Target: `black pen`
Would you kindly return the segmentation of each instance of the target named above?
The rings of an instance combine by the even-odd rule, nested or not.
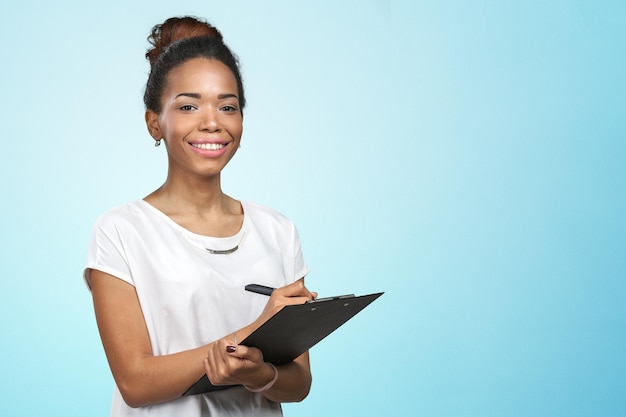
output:
[[[275,288],[270,287],[258,284],[249,284],[245,286],[245,290],[263,295],[270,296],[275,289]],[[326,301],[335,299],[352,298],[354,297],[354,294],[345,295],[336,297],[331,297],[319,299],[314,298],[307,301],[307,303],[315,302],[320,301]]]
[[[263,295],[270,296],[274,290],[274,288],[258,284],[250,284],[245,286],[245,290],[248,291]]]

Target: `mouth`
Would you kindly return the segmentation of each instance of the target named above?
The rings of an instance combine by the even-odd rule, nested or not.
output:
[[[216,143],[191,143],[190,145],[198,149],[208,151],[217,151],[222,149],[228,144]]]

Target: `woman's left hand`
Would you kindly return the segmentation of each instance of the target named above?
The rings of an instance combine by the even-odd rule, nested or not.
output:
[[[213,385],[222,385],[241,384],[256,387],[262,387],[272,380],[274,376],[274,369],[268,364],[264,362],[263,355],[259,349],[237,344],[229,338],[223,338],[216,341],[210,345],[204,363],[206,374]]]

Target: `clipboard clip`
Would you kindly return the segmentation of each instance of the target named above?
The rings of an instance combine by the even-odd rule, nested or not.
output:
[[[356,296],[353,294],[348,294],[344,295],[330,297],[320,298],[306,301],[306,303],[316,303],[341,299],[348,299],[353,298]]]

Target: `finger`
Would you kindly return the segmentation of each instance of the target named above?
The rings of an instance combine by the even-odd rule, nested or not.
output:
[[[210,345],[209,349],[207,353],[207,358],[212,365],[217,369],[223,370],[224,369],[228,369],[230,366],[230,361],[231,357],[236,357],[236,347],[229,343],[223,339],[221,339]]]
[[[235,356],[231,356],[231,353],[227,352],[227,346],[235,349],[237,348],[227,343],[225,340],[218,340],[209,347],[205,361],[205,369],[210,381],[216,385],[229,384],[240,360]]]
[[[238,346],[239,346],[235,341],[228,338],[225,338],[218,341],[219,347],[223,352],[227,352],[225,353],[230,356],[239,357]]]
[[[217,385],[220,383],[219,376],[219,372],[218,368],[219,366],[218,361],[216,361],[215,353],[212,345],[207,352],[207,356],[204,360],[204,364],[207,377],[213,384]]]
[[[312,293],[308,290],[304,284],[304,278],[302,278],[286,286],[282,287],[277,290],[279,295],[287,297],[302,297],[308,300],[314,298]]]
[[[305,286],[304,281],[304,277],[297,281],[297,282],[301,283],[303,292],[305,297],[309,300],[314,299],[317,297],[317,293],[316,292],[312,292]]]
[[[263,363],[263,354],[259,349],[245,346],[246,345],[240,345],[236,347],[236,356],[239,360],[252,362],[257,363]],[[231,354],[235,356],[235,353]]]

